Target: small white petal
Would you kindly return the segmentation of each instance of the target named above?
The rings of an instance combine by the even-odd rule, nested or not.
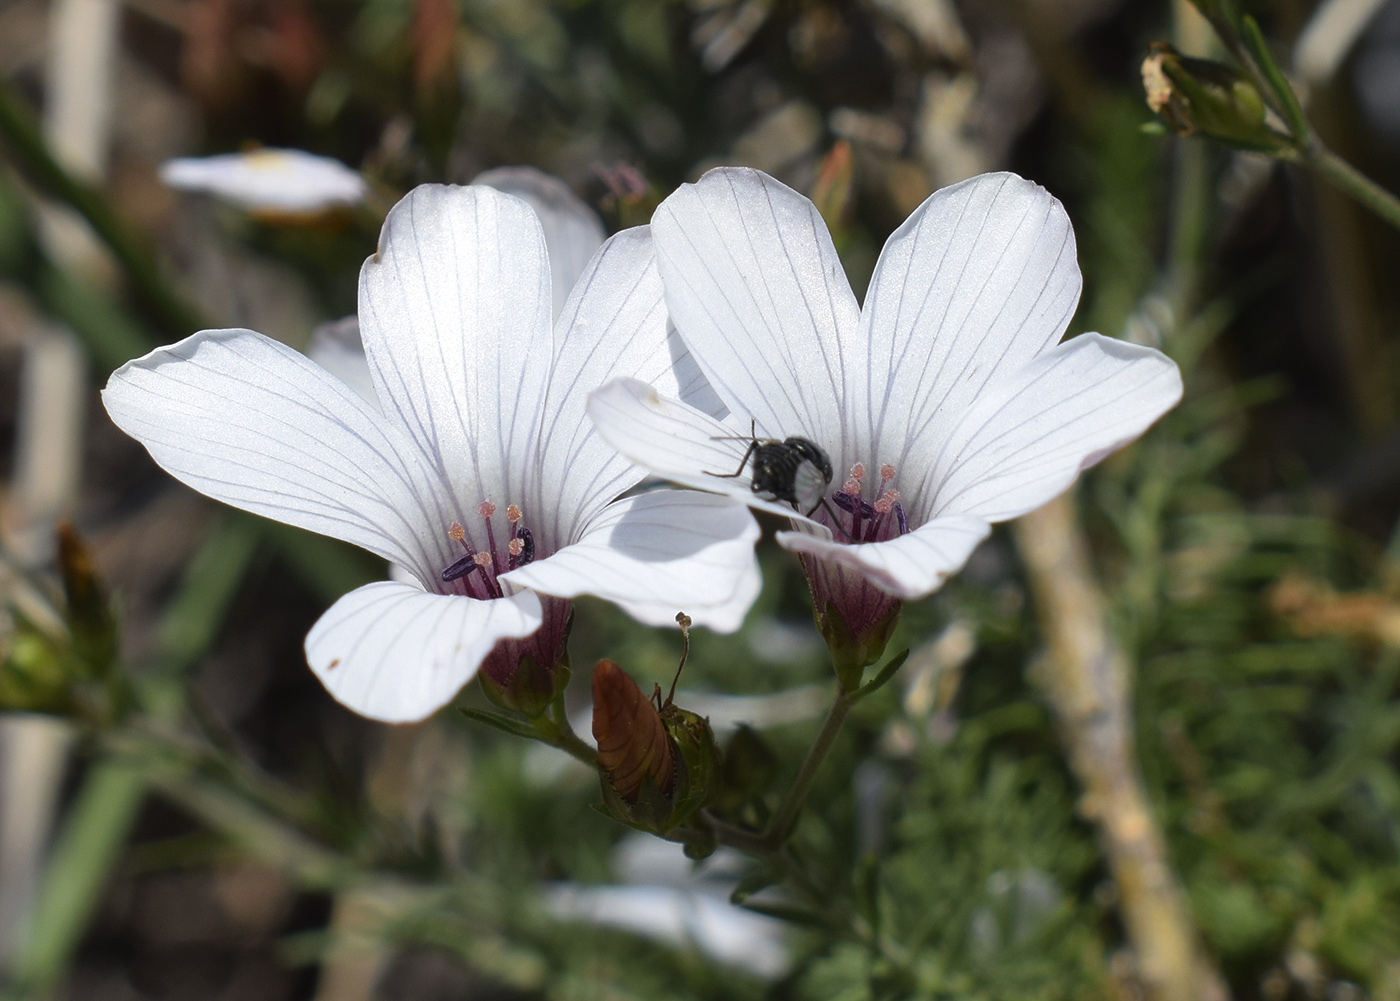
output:
[[[557,318],[569,294],[591,258],[604,241],[606,234],[596,213],[560,179],[527,165],[489,169],[471,180],[473,185],[486,185],[526,201],[535,211],[541,222],[552,274],[552,315]]]
[[[527,474],[534,463],[538,425],[552,353],[549,264],[538,218],[525,202],[487,187],[422,185],[392,208],[382,230],[379,253],[364,264],[360,282],[360,327],[377,394],[388,418],[404,425],[425,455],[434,456],[455,494],[458,510],[444,524],[486,499],[502,505],[524,497]]]
[[[430,513],[438,487],[409,438],[375,414],[355,392],[294,349],[249,330],[203,331],[122,366],[112,376],[102,394],[108,413],[121,429],[142,443],[162,468],[196,490],[241,509],[358,545],[398,564],[428,571],[443,546],[432,537],[435,525]]]
[[[923,203],[887,241],[873,276],[862,314],[861,354],[848,364],[847,392],[871,460],[907,466],[910,460],[901,450],[916,436],[946,434],[984,387],[996,378],[1020,368],[1061,337],[1075,309],[1081,287],[1072,228],[1061,204],[1041,187],[1012,173],[984,174],[940,190]]]
[[[932,458],[923,495],[932,498],[932,514],[970,514],[994,522],[1012,519],[1039,507],[1069,487],[1080,471],[1135,439],[1182,398],[1181,375],[1175,363],[1156,350],[1093,334],[1084,334],[1053,348],[1013,375],[989,385]]]
[[[806,436],[828,450],[840,449],[844,387],[840,340],[857,334],[859,310],[823,220],[810,200],[763,173],[745,168],[720,168],[709,172],[695,185],[683,185],[658,207],[651,224],[671,318],[717,394],[733,414],[757,418],[760,436]]]
[[[334,206],[356,204],[365,197],[367,186],[362,176],[338,161],[297,150],[265,148],[253,151],[200,158],[177,158],[165,162],[160,169],[161,180],[168,186],[180,190],[210,193],[254,211],[297,213],[318,212]]]
[[[783,548],[839,563],[861,572],[880,589],[903,600],[915,600],[938,590],[949,576],[961,569],[973,551],[990,534],[991,526],[980,518],[957,515],[935,519],[898,538],[876,543],[845,544],[801,532],[779,532],[775,538]]]
[[[753,548],[761,531],[745,507],[726,498],[689,491],[662,490],[622,499],[608,506],[585,530],[579,541],[548,557],[502,576],[505,581],[559,597],[572,598],[587,593],[614,602],[644,624],[673,627],[677,611],[687,612],[695,623],[726,634],[737,630],[763,583]]]
[[[751,464],[744,460],[750,441],[747,427],[742,432],[680,401],[659,396],[652,386],[634,379],[614,379],[591,394],[586,410],[604,441],[632,461],[665,480],[734,498],[750,507],[805,521],[790,505],[756,496],[751,489]]]
[[[542,625],[542,609],[537,595],[527,591],[491,601],[428,593],[410,584],[387,581],[366,585],[341,597],[315,624],[304,642],[309,666],[336,700],[361,715],[387,723],[407,723],[424,719],[449,702],[474,674],[498,640],[528,637]]]
[[[308,357],[352,388],[378,412],[383,413],[373,386],[373,380],[360,336],[358,317],[352,314],[338,320],[321,323],[314,328],[306,352]]]

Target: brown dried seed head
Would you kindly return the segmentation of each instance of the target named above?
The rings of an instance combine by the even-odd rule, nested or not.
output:
[[[592,682],[594,703],[592,730],[598,746],[599,762],[619,795],[629,803],[634,803],[640,793],[644,779],[649,776],[654,786],[663,793],[671,793],[675,782],[673,749],[656,709],[633,680],[612,661],[602,660],[594,669]]]

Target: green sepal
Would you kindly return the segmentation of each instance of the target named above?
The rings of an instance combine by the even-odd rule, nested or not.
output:
[[[483,673],[478,675],[481,688],[487,699],[500,708],[520,714],[532,720],[542,717],[556,698],[567,688],[571,675],[566,656],[551,668],[541,668],[530,653],[521,657],[518,666],[509,683],[503,686]]]
[[[707,719],[672,704],[664,707],[660,714],[661,722],[677,753],[677,781],[674,796],[673,827],[683,824],[701,808],[717,790],[719,784],[721,753]]]
[[[896,602],[875,624],[858,635],[851,629],[833,603],[828,602],[824,610],[816,616],[816,624],[828,646],[842,691],[851,692],[860,687],[864,669],[881,657],[895,628],[902,605]]]

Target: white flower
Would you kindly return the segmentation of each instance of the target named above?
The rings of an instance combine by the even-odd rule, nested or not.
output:
[[[360,280],[360,324],[382,416],[353,390],[302,354],[249,330],[205,331],[125,365],[113,375],[102,397],[112,418],[177,479],[228,504],[364,547],[408,572],[412,580],[373,583],[343,596],[317,623],[305,642],[310,666],[338,701],[385,722],[419,720],[447,702],[480,666],[504,685],[525,654],[552,669],[563,643],[567,599],[587,592],[614,601],[645,624],[669,624],[679,609],[723,632],[735,629],[761,586],[752,547],[758,532],[748,512],[721,497],[665,490],[614,501],[645,475],[602,442],[585,416],[586,393],[613,373],[626,372],[681,393],[675,372],[685,350],[667,337],[665,308],[646,229],[620,232],[595,255],[552,331],[550,269],[538,219],[525,202],[485,187],[423,186],[389,212],[376,256],[365,263]]]
[[[571,291],[593,255],[605,240],[605,232],[597,214],[561,180],[533,167],[495,167],[476,176],[471,183],[485,185],[521,198],[529,204],[540,220],[550,264],[553,297],[552,318],[557,320]],[[360,393],[375,409],[379,407],[359,331],[358,317],[352,315],[317,326],[306,349],[309,356]]]
[[[293,149],[261,148],[253,151],[198,158],[178,158],[167,161],[160,168],[161,179],[168,186],[179,190],[210,193],[252,211],[279,214],[311,214],[342,206],[354,205],[363,200],[367,192],[366,182],[361,175],[338,161]]]
[[[1071,225],[1060,203],[1037,185],[1011,174],[986,174],[936,192],[888,239],[862,309],[856,302],[822,219],[810,200],[756,170],[721,167],[665,199],[652,220],[653,237],[672,321],[731,416],[721,423],[636,378],[615,380],[593,394],[588,410],[604,438],[629,458],[668,480],[746,500],[751,506],[789,515],[796,531],[779,533],[779,544],[802,555],[821,615],[833,600],[853,632],[872,625],[901,601],[928,595],[961,566],[994,523],[1028,513],[1068,488],[1081,470],[1131,441],[1179,400],[1182,389],[1178,367],[1155,350],[1088,333],[1060,343],[1082,288]],[[752,420],[758,437],[804,437],[828,452],[836,475],[801,510],[751,491],[753,463],[743,466]]]

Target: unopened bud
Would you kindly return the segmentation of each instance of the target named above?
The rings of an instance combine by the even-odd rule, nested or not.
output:
[[[1232,67],[1220,63],[1182,56],[1168,44],[1155,42],[1142,65],[1142,76],[1147,104],[1174,131],[1184,136],[1198,133],[1239,148],[1264,152],[1275,152],[1290,146],[1290,138],[1266,124],[1264,102],[1255,86]]]
[[[720,754],[707,720],[667,703],[659,709],[615,662],[603,660],[595,668],[593,676],[594,711],[593,734],[597,743],[605,812],[624,824],[650,833],[664,834],[686,823],[702,807],[716,785]]]

